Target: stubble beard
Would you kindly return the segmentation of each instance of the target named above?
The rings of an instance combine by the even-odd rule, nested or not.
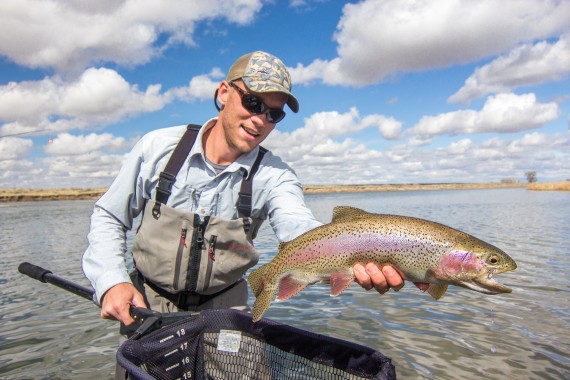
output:
[[[241,127],[238,123],[237,128],[233,129],[231,125],[226,125],[228,124],[224,123],[223,124],[224,135],[229,148],[236,153],[237,157],[247,153],[251,152],[254,148],[245,143],[239,144],[239,137],[237,136]]]

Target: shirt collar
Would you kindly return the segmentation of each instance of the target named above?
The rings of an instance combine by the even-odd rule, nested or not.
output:
[[[239,156],[237,160],[228,166],[225,170],[226,171],[234,172],[243,169],[247,173],[249,173],[258,155],[259,151],[259,146],[257,146],[250,152]],[[196,155],[200,156],[204,163],[206,162],[205,156],[203,148],[203,137],[204,133],[215,125],[217,118],[213,118],[204,123],[198,134],[196,142],[192,148],[189,157],[189,159]]]

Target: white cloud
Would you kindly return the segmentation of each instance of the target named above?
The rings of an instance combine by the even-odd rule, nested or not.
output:
[[[188,86],[184,87],[178,87],[168,90],[165,94],[166,98],[171,98],[171,97],[186,101],[192,101],[197,99],[204,100],[209,100],[213,98],[216,88],[219,86],[220,82],[224,77],[224,73],[218,68],[214,68],[209,74],[199,75],[192,78],[189,82]]]
[[[25,124],[38,123],[49,118],[79,118],[90,119],[95,122],[107,123],[116,121],[128,114],[159,109],[164,105],[164,101],[158,93],[160,87],[155,85],[151,86],[144,92],[139,91],[137,85],[130,85],[114,70],[103,68],[98,69],[89,68],[76,81],[66,82],[57,76],[37,81],[12,82],[0,87],[0,120]]]
[[[108,154],[100,150],[82,154],[68,155],[54,155],[39,159],[30,159],[26,160],[21,157],[15,160],[0,161],[0,187],[75,187],[79,186],[86,187],[105,187],[110,185],[113,179],[117,174],[125,158],[125,154]]]
[[[36,81],[11,82],[0,87],[0,120],[6,121],[0,128],[2,136],[34,132],[55,133],[108,125],[126,118],[159,110],[174,100],[191,101],[195,99],[212,99],[217,83],[211,78],[219,78],[221,74],[219,69],[213,70],[210,74],[197,76],[191,79],[187,87],[173,88],[161,94],[161,85],[156,84],[150,85],[142,92],[137,85],[130,84],[116,71],[105,68],[88,68],[75,80],[68,82],[57,76],[49,77]]]
[[[360,86],[377,83],[389,76],[403,72],[422,71],[475,61],[498,54],[517,45],[522,42],[548,38],[570,30],[570,2],[556,2],[507,0],[498,2],[493,0],[479,1],[475,4],[471,0],[439,1],[414,0],[410,1],[390,0],[371,0],[345,5],[335,36],[338,46],[338,57],[328,61],[318,59],[307,65],[297,65],[291,72],[296,83],[309,83],[321,79],[324,83]]]
[[[516,139],[494,137],[478,143],[472,140],[463,138],[451,142],[446,146],[437,148],[427,147],[420,149],[405,143],[385,148],[382,152],[369,148],[351,137],[331,138],[312,140],[302,147],[290,146],[281,141],[273,151],[282,156],[284,151],[297,149],[298,155],[288,160],[304,184],[323,183],[356,183],[465,182],[498,181],[504,178],[516,178],[524,182],[524,171],[536,170],[540,178],[569,178],[570,156],[570,133],[551,135],[533,132]],[[28,185],[35,187],[58,187],[75,186],[79,183],[84,187],[108,186],[116,175],[125,157],[123,153],[109,154],[109,146],[120,147],[120,140],[107,135],[89,136],[60,136],[62,142],[67,138],[69,142],[82,145],[91,144],[99,149],[79,149],[66,152],[63,148],[56,154],[33,161],[24,159],[17,153],[18,159],[9,159],[12,155],[0,158],[0,186],[21,187]],[[14,144],[14,140],[6,143],[0,138],[1,152],[5,153],[4,148]],[[291,138],[290,134],[281,133],[280,137]]]
[[[361,116],[355,107],[346,113],[330,112],[317,113],[306,119],[303,127],[287,134],[276,129],[264,144],[291,165],[304,184],[327,183],[355,183],[464,182],[499,181],[505,178],[516,178],[524,182],[524,172],[531,169],[541,173],[542,178],[565,178],[569,176],[570,158],[570,139],[568,134],[553,136],[533,131],[517,139],[509,139],[506,134],[480,142],[461,136],[451,141],[446,147],[418,146],[410,142],[418,136],[412,135],[408,142],[394,145],[392,141],[384,140],[386,146],[380,151],[360,141],[355,133],[374,126],[369,120],[383,119],[383,115],[371,115]],[[541,109],[549,110],[552,106],[537,103],[533,94],[518,96],[504,93],[504,97],[490,98],[487,105],[480,111],[469,111],[474,114],[468,118],[459,115],[454,118],[465,124],[456,124],[462,128],[461,133],[478,133],[489,129],[487,123],[498,132],[513,129],[509,119],[516,124],[515,131],[523,130],[534,122],[540,123],[543,118]],[[431,132],[453,134],[446,129]],[[538,118],[528,121],[529,116],[536,113]],[[556,163],[546,159],[555,155]],[[523,127],[517,123],[524,119]],[[521,114],[515,118],[512,114]]]
[[[0,161],[5,161],[18,159],[26,156],[33,146],[33,142],[29,139],[25,139],[12,137],[6,137],[4,138],[0,138]]]
[[[72,183],[77,182],[80,178],[83,183],[100,183],[110,184],[112,179],[117,175],[124,159],[124,155],[110,155],[99,152],[93,151],[82,155],[70,156],[58,156],[48,157],[43,160],[45,176],[53,181],[58,180]]]
[[[103,123],[107,123],[119,120],[126,115],[154,111],[162,108],[166,102],[160,94],[160,85],[150,85],[145,92],[140,92],[137,85],[131,85],[120,75],[114,70],[103,68],[90,68],[85,71],[78,80],[63,87],[58,104],[58,113],[65,117],[81,117]]]
[[[394,118],[381,115],[369,115],[363,118],[362,123],[363,127],[365,128],[369,126],[376,126],[383,137],[388,140],[395,140],[400,138],[400,132],[402,128],[402,123]]]
[[[466,104],[473,100],[492,93],[508,92],[520,86],[536,85],[548,82],[561,80],[570,73],[570,34],[566,34],[553,44],[543,41],[534,45],[525,44],[514,49],[508,53],[479,68],[465,81],[465,85],[448,99],[451,102],[458,102]]]
[[[456,97],[464,101],[492,94],[480,109],[467,109],[419,118],[406,93],[386,93],[396,111],[408,106],[411,129],[403,130],[403,121],[381,114],[361,115],[356,107],[346,111],[317,112],[305,118],[303,127],[288,133],[276,129],[265,144],[292,165],[304,183],[459,182],[500,180],[505,177],[522,177],[526,170],[536,170],[541,178],[570,178],[570,134],[551,135],[533,131],[557,118],[562,109],[566,115],[564,94],[555,94],[558,104],[537,99],[534,94],[514,95],[511,89],[560,79],[568,73],[569,1],[481,1],[457,0],[445,2],[384,0],[347,3],[335,36],[338,55],[328,60],[319,58],[306,65],[299,64],[291,70],[296,84],[319,82],[338,85],[365,85],[391,79],[401,73],[447,67],[507,53],[476,70]],[[0,135],[45,131],[56,136],[51,144],[36,146],[42,141],[0,136],[0,186],[108,186],[118,171],[132,142],[108,133],[75,132],[102,128],[125,119],[158,110],[173,102],[210,99],[223,74],[219,68],[192,78],[183,86],[165,89],[157,83],[141,88],[111,69],[86,67],[112,62],[118,65],[140,65],[165,52],[173,44],[193,45],[196,25],[205,19],[203,35],[224,34],[224,21],[246,24],[252,21],[261,8],[261,1],[230,1],[184,2],[168,0],[112,1],[7,0],[0,3],[0,55],[25,67],[54,69],[57,73],[39,80],[0,85]],[[441,135],[449,135],[446,146],[433,147],[426,144]],[[289,2],[294,8],[313,6],[312,2]],[[477,133],[501,133],[482,142]],[[530,130],[525,136],[507,134]],[[42,148],[47,157],[34,157]]]
[[[302,179],[306,179],[306,183],[337,183],[345,180],[354,175],[356,170],[359,174],[359,183],[366,182],[377,173],[377,162],[382,159],[383,153],[369,148],[352,137],[358,132],[370,127],[380,129],[385,125],[389,132],[393,134],[395,129],[394,125],[400,125],[396,120],[380,115],[370,115],[362,118],[356,108],[351,108],[347,113],[325,112],[316,113],[305,119],[304,126],[289,133],[275,129],[263,145],[270,149],[295,168]]]
[[[354,140],[348,139],[341,143],[335,142],[336,137],[353,135],[369,127],[377,128],[381,137],[387,140],[392,140],[399,137],[402,123],[393,118],[382,115],[374,114],[361,117],[357,109],[353,107],[347,113],[341,113],[334,111],[316,113],[305,119],[303,127],[297,129],[290,133],[282,132],[276,129],[269,137],[264,144],[289,162],[295,162],[309,156],[329,156],[335,160],[339,158],[339,163],[343,163],[341,153],[348,154],[353,158],[359,156],[359,152],[365,149],[363,145]],[[329,157],[326,162],[332,162]]]
[[[33,147],[32,140],[12,137],[0,138],[0,187],[75,187],[79,185],[85,187],[97,187],[108,186],[119,171],[128,150],[134,145],[136,138],[130,141],[106,133],[102,134],[74,135],[62,133],[45,145],[43,149],[49,156],[42,158],[27,157]]]
[[[25,123],[27,122],[32,123],[37,122],[43,118],[53,109],[57,107],[57,102],[58,88],[61,83],[57,78],[52,79],[47,78],[37,81],[24,81],[19,83],[13,82],[0,86],[0,120],[9,121],[19,120]]]
[[[9,183],[13,187],[25,187],[27,182],[32,182],[36,179],[35,175],[38,171],[29,155],[33,148],[33,144],[32,140],[13,137],[4,137],[0,139],[0,186]]]
[[[552,140],[551,136],[535,132],[528,134],[524,135],[521,139],[513,141],[507,146],[507,151],[514,153],[519,153],[527,151],[530,149],[533,149],[548,146],[552,144]]]
[[[54,68],[60,73],[79,72],[92,64],[102,62],[113,62],[125,65],[136,65],[146,63],[171,45],[177,43],[193,45],[193,33],[198,22],[218,18],[242,25],[251,22],[262,6],[260,0],[219,0],[201,1],[151,0],[101,1],[89,2],[54,0],[3,0],[0,4],[0,53],[20,65],[35,68]],[[169,35],[165,43],[158,42],[160,35]]]
[[[454,155],[463,154],[472,146],[472,141],[469,139],[462,139],[458,141],[451,143],[447,151],[449,153]]]
[[[470,134],[494,132],[499,133],[506,133],[522,131],[538,128],[549,122],[559,118],[559,109],[557,103],[539,103],[534,94],[528,94],[518,95],[510,93],[506,93],[489,97],[480,111],[470,110],[462,110],[440,114],[436,116],[424,116],[409,132],[420,138],[428,138],[443,134],[454,135],[466,133]]]
[[[132,147],[132,143],[128,143],[123,137],[115,137],[108,133],[100,134],[93,133],[86,135],[80,135],[76,136],[66,133],[64,133],[59,135],[48,144],[44,149],[46,153],[54,155],[65,155],[65,156],[86,154],[104,149],[110,151],[118,151]]]

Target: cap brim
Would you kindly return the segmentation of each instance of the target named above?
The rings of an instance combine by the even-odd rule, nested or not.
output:
[[[287,95],[289,96],[287,103],[287,104],[291,110],[295,113],[297,113],[299,109],[299,104],[297,99],[291,94]]]
[[[299,109],[299,103],[296,97],[289,91],[284,87],[278,84],[273,82],[269,82],[269,85],[262,90],[264,91],[255,91],[251,88],[260,87],[258,82],[260,82],[247,77],[243,77],[239,79],[241,79],[244,83],[249,91],[257,94],[270,93],[275,92],[285,94],[288,98],[286,103],[293,112],[297,113]],[[252,84],[256,81],[256,85]]]

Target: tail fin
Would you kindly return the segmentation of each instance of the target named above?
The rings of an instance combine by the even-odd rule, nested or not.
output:
[[[266,275],[267,270],[268,272],[269,264],[266,264],[251,272],[247,279],[247,283],[248,282],[256,298],[263,289],[265,285]]]
[[[257,322],[262,316],[270,305],[275,295],[277,288],[277,284],[271,284],[268,275],[270,264],[266,264],[255,270],[249,275],[247,280],[256,298],[252,310],[253,322]]]
[[[268,286],[263,289],[256,298],[252,310],[252,321],[256,322],[261,319],[261,318],[265,312],[269,307],[275,295],[277,288],[274,284],[273,286]]]

